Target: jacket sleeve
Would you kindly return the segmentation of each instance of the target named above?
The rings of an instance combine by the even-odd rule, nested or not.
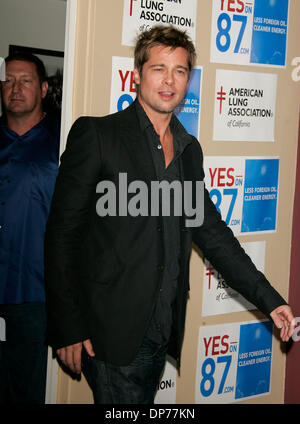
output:
[[[209,196],[207,189],[204,189],[204,220],[202,225],[193,229],[193,240],[197,246],[201,249],[206,258],[222,276],[225,280],[227,284],[241,294],[267,316],[277,307],[286,303],[279,293],[273,288],[264,275],[256,267],[249,256],[245,252],[231,230],[222,219],[220,214],[217,210]],[[204,180],[204,172],[201,164],[201,174],[200,178]],[[200,152],[201,156],[202,161],[202,152]]]
[[[87,225],[89,212],[92,205],[97,183],[99,182],[101,165],[99,147],[93,118],[81,117],[73,124],[68,137],[66,149],[62,155],[45,234],[45,279],[46,303],[48,326],[48,343],[56,349],[60,347],[79,342],[89,337],[88,330],[84,320],[84,314],[80,305],[80,286],[83,282],[78,280],[78,257],[83,236]]]

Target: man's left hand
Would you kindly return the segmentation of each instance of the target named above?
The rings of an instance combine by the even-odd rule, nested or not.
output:
[[[295,324],[294,323],[294,317],[291,309],[290,306],[286,305],[281,305],[272,311],[270,315],[273,321],[277,328],[281,330],[280,332],[280,336],[282,340],[282,341],[287,342],[292,335],[294,328]]]

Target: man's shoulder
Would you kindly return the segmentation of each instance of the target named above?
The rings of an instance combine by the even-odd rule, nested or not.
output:
[[[103,116],[82,116],[78,118],[75,122],[78,124],[89,125],[93,125],[102,129],[106,127],[111,128],[119,128],[123,124],[129,124],[136,115],[134,106],[132,104],[123,110]]]
[[[58,138],[59,140],[60,135],[61,119],[60,117],[51,115],[52,114],[47,114],[43,120],[40,123],[44,128],[45,129],[50,133],[53,138]]]

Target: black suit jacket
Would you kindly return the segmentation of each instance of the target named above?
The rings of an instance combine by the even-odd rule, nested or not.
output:
[[[100,217],[96,211],[96,203],[101,195],[96,192],[97,183],[104,180],[112,181],[118,186],[119,173],[127,173],[128,182],[142,180],[150,187],[151,181],[156,180],[155,170],[147,143],[141,132],[134,103],[124,111],[104,117],[81,117],[74,124],[69,135],[66,149],[62,156],[46,232],[45,245],[45,265],[46,303],[48,314],[48,343],[57,348],[91,338],[97,358],[120,365],[125,365],[131,362],[135,356],[147,329],[157,297],[164,264],[163,233],[161,217],[141,216],[112,216]],[[187,297],[189,286],[189,260],[193,240],[199,246],[205,256],[231,285],[267,315],[276,307],[285,302],[256,268],[222,219],[205,190],[204,201],[205,216],[203,225],[195,228],[185,226],[185,216],[181,220],[180,273],[174,310],[174,320],[169,352],[178,362],[183,338]],[[185,149],[181,157],[181,169],[182,179],[188,181],[202,181],[204,177],[201,146],[193,137],[192,142]]]

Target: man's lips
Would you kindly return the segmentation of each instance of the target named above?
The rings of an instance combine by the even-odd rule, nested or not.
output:
[[[159,90],[159,94],[162,98],[166,99],[170,99],[174,97],[175,93],[171,91],[165,90],[161,90],[160,92]]]
[[[12,98],[11,97],[10,102],[24,102],[24,99],[18,98]]]

